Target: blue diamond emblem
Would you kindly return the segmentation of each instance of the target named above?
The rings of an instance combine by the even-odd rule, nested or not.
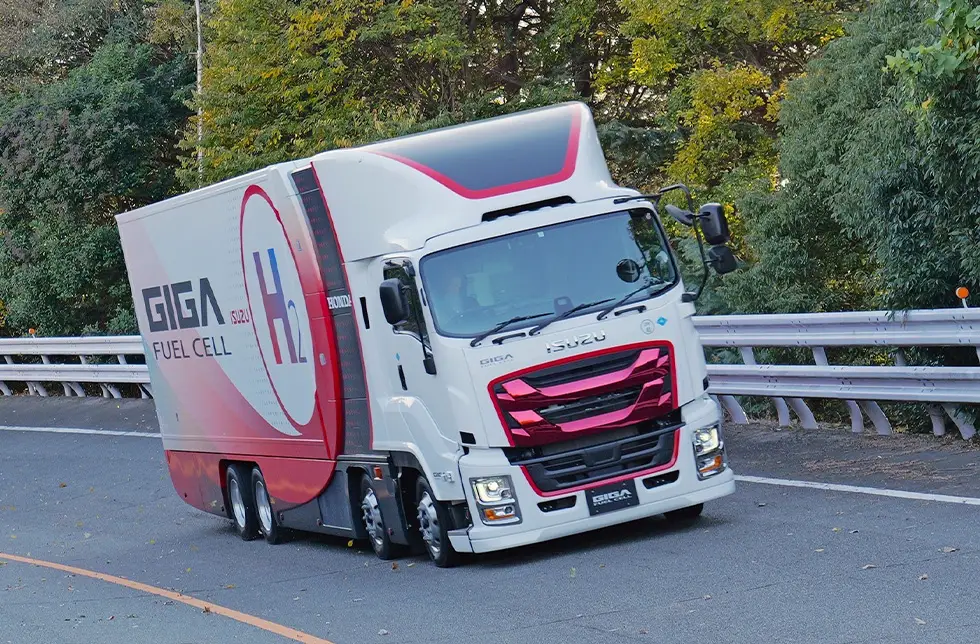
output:
[[[668,320],[664,317],[660,317],[657,321],[658,325],[662,326],[666,325],[666,324]]]

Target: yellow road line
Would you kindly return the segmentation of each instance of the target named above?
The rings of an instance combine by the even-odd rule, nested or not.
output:
[[[289,639],[307,644],[334,644],[329,641],[261,618],[175,592],[111,575],[47,561],[8,554],[0,552],[0,560],[8,560],[53,569],[110,583],[183,603],[201,610],[227,617],[251,626],[262,629]]]

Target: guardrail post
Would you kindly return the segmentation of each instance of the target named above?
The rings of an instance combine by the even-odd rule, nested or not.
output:
[[[40,383],[34,382],[27,382],[28,390],[29,395],[38,395],[44,397],[48,396],[46,389]],[[12,356],[6,354],[4,357],[6,364],[11,365],[15,364]]]
[[[963,438],[968,439],[972,438],[976,433],[976,429],[972,423],[963,413],[960,409],[953,405],[945,404],[942,407],[958,427]]]
[[[937,405],[932,403],[925,403],[925,407],[930,418],[934,435],[938,436],[942,436],[946,434],[945,422],[941,408]],[[897,366],[907,366],[907,361],[903,349],[898,346],[893,354]]]
[[[743,425],[749,424],[746,414],[735,397],[731,395],[719,395],[716,399],[730,415],[734,424]]]
[[[109,385],[102,383],[98,383],[102,392],[102,396],[105,398],[122,398],[121,394],[114,385]],[[80,356],[82,364],[88,364],[87,360],[85,356]],[[80,395],[84,396],[84,392]]]
[[[851,415],[852,433],[862,433],[864,429],[863,419],[861,415],[862,410],[869,417],[879,435],[891,435],[891,427],[887,417],[876,401],[864,401],[856,402],[852,400],[846,400]],[[820,366],[829,366],[824,347],[813,347],[812,350],[814,355],[815,363]]]
[[[0,380],[0,391],[3,395],[8,396],[14,395],[8,386],[4,381]],[[4,356],[5,360],[8,364],[12,364],[12,360],[7,360],[8,356]]]
[[[85,397],[85,393],[84,390],[78,382],[71,382],[69,383],[62,383],[64,391],[64,394],[67,398],[71,396],[73,391],[78,397]],[[80,357],[81,364],[87,364],[86,357],[82,354]],[[41,356],[45,364],[50,364],[50,363],[46,356]]]
[[[770,397],[776,409],[778,422],[780,426],[787,427],[791,424],[788,407],[784,399],[780,397]],[[749,365],[758,365],[754,356],[753,347],[747,346],[741,346],[739,349],[744,364]]]

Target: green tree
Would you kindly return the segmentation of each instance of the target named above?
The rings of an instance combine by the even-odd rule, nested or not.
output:
[[[175,190],[176,132],[187,117],[184,90],[191,80],[189,65],[183,59],[158,64],[151,46],[108,43],[94,52],[89,62],[69,72],[65,78],[0,102],[0,299],[6,307],[7,325],[22,331],[32,326],[45,335],[87,332],[135,331],[129,288],[113,215],[169,196]]]
[[[82,0],[47,2],[32,0],[5,0],[0,6],[0,92],[20,91],[65,78],[69,71],[91,60],[96,50],[105,42],[129,41],[137,37],[144,29],[147,10],[152,4],[146,0]]]
[[[897,51],[914,49],[937,38],[925,21],[925,6],[913,0],[881,0],[848,28],[847,35],[830,44],[822,57],[810,64],[804,77],[790,84],[781,116],[781,186],[774,194],[762,189],[743,200],[741,209],[754,212],[747,236],[759,260],[746,272],[726,278],[725,294],[733,309],[745,311],[812,311],[875,308],[905,309],[956,304],[951,293],[957,284],[979,285],[980,271],[976,250],[980,238],[977,175],[980,170],[980,123],[976,116],[979,105],[975,65],[964,70],[962,75],[931,74],[910,84],[884,68]]]
[[[558,0],[535,2],[486,3],[478,0],[405,0],[398,2],[347,0],[273,0],[219,0],[211,17],[203,94],[196,99],[204,114],[205,183],[214,181],[274,162],[387,137],[570,99],[588,100],[601,121],[611,126],[603,131],[614,168],[631,177],[647,178],[664,162],[663,147],[672,143],[670,137],[649,130],[656,125],[656,98],[631,78],[631,43],[618,29],[626,14],[615,0]],[[190,151],[196,146],[196,123],[187,128],[183,146],[188,153],[181,177],[187,186],[197,186],[196,163]],[[637,143],[652,142],[659,148],[637,154]]]
[[[842,33],[842,25],[857,3],[852,0],[710,0],[693,4],[677,0],[623,0],[630,17],[625,29],[633,38],[633,78],[662,96],[662,108],[671,122],[684,133],[683,141],[666,170],[671,178],[707,190],[706,195],[731,202],[758,178],[774,179],[776,172],[775,136],[779,106],[787,82],[801,74],[808,62],[825,44]]]

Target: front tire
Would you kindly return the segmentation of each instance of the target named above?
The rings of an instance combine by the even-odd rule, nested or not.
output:
[[[416,491],[417,504],[416,508],[419,528],[425,548],[430,558],[438,567],[445,568],[453,567],[459,563],[459,555],[453,548],[450,542],[448,533],[451,526],[451,518],[445,504],[437,500],[430,486],[424,477],[420,477],[417,482]]]
[[[283,542],[284,532],[279,523],[275,511],[272,506],[267,487],[260,469],[256,466],[252,471],[251,479],[259,530],[264,535],[267,542],[274,545]]]
[[[259,534],[258,520],[251,483],[248,477],[248,470],[245,466],[238,464],[228,464],[226,471],[226,486],[228,497],[228,513],[233,522],[236,531],[243,540],[248,541],[254,540]]]
[[[401,547],[391,541],[386,522],[382,514],[378,500],[370,480],[366,474],[361,479],[361,484],[360,488],[362,520],[370,543],[376,555],[383,560],[389,560],[401,555]]]

